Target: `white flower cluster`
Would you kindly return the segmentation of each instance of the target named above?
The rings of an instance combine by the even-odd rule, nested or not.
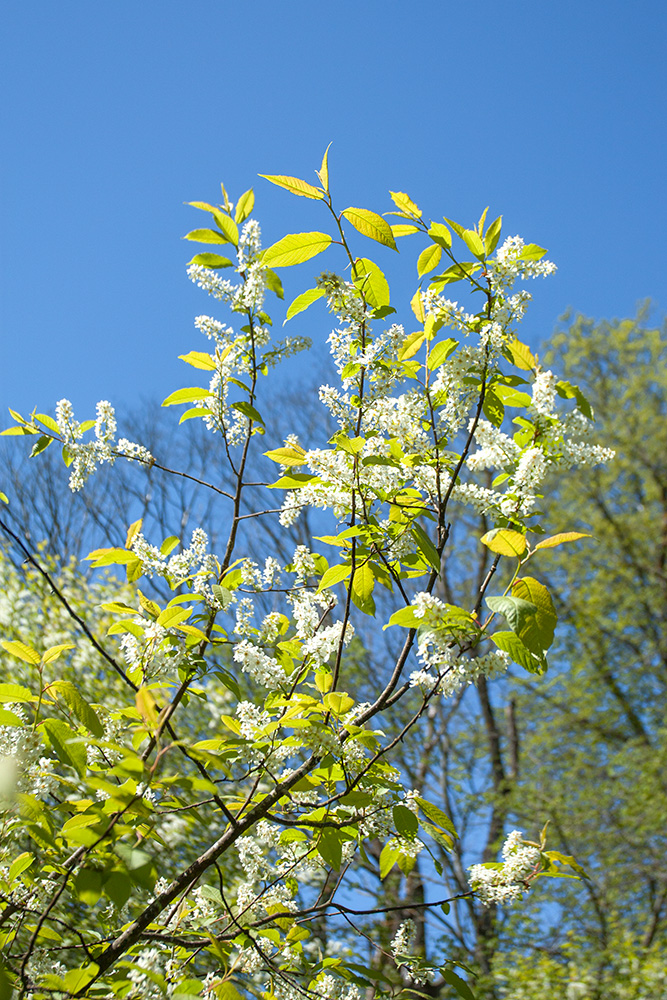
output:
[[[56,421],[63,443],[71,461],[70,488],[73,492],[80,490],[99,464],[113,464],[117,457],[122,457],[148,464],[154,461],[152,455],[142,446],[131,442],[126,439],[120,439],[114,449],[114,438],[117,427],[114,409],[108,401],[103,400],[98,402],[96,408],[96,419],[94,423],[95,440],[85,442],[81,440],[86,428],[75,419],[71,402],[62,398],[56,405]]]
[[[416,938],[417,930],[413,919],[407,919],[400,924],[392,941],[390,947],[395,960],[410,954]]]
[[[26,793],[44,801],[54,790],[58,781],[53,771],[54,761],[43,755],[44,745],[39,736],[28,723],[25,711],[20,704],[8,704],[4,708],[18,718],[16,725],[0,725],[0,810],[2,806],[2,799],[11,800],[16,793]]]
[[[433,691],[438,685],[438,691],[445,697],[449,697],[463,686],[472,683],[481,675],[492,677],[505,672],[511,662],[507,653],[499,650],[492,650],[481,656],[472,657],[461,654],[452,636],[452,622],[448,615],[448,607],[432,594],[418,593],[413,597],[412,606],[416,618],[421,619],[418,654],[424,668],[410,674],[411,687],[419,687],[426,693]]]
[[[495,259],[488,262],[487,266],[494,291],[500,291],[510,288],[517,279],[524,279],[549,276],[555,273],[556,265],[547,260],[527,260],[520,258],[525,249],[525,243],[520,236],[507,237],[502,245],[497,249]]]
[[[205,583],[212,577],[217,577],[218,567],[216,557],[208,552],[208,536],[202,528],[195,528],[192,533],[190,545],[181,552],[169,557],[163,554],[158,548],[147,541],[141,532],[136,534],[132,542],[132,551],[141,561],[144,574],[150,576],[157,575],[170,580],[176,587],[191,578],[193,591],[205,595]]]
[[[243,671],[259,684],[271,690],[279,690],[285,684],[287,679],[284,669],[275,658],[266,653],[261,647],[255,645],[247,639],[244,639],[235,646],[234,653],[234,661],[240,664]]]
[[[143,682],[159,677],[174,676],[185,659],[185,647],[163,627],[152,621],[148,622],[145,618],[137,617],[134,621],[142,630],[142,636],[137,636],[128,632],[123,637],[120,644],[121,651],[130,669],[130,676],[133,681],[139,679]]]
[[[489,867],[478,864],[469,867],[469,882],[479,899],[486,905],[493,903],[507,904],[518,900],[530,887],[530,881],[539,870],[541,853],[538,847],[527,844],[523,841],[521,832],[514,830],[508,837],[502,849],[503,864],[499,867]]]

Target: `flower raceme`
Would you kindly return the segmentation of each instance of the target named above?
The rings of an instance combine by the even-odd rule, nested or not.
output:
[[[216,555],[201,527],[186,542],[146,538],[141,520],[129,525],[125,548],[97,549],[89,557],[93,567],[126,566],[127,583],[99,606],[113,619],[100,653],[117,686],[109,701],[50,673],[58,656],[67,664],[69,644],[46,648],[27,631],[3,644],[18,665],[1,731],[15,786],[3,805],[9,835],[0,855],[0,902],[14,941],[8,974],[25,995],[73,994],[230,996],[229,988],[274,996],[354,998],[374,985],[359,971],[369,964],[344,896],[347,876],[363,891],[372,865],[381,879],[427,873],[456,835],[450,819],[418,789],[407,787],[396,747],[417,735],[436,699],[449,698],[471,683],[516,669],[544,673],[557,619],[547,588],[525,570],[543,549],[582,538],[576,531],[545,538],[536,508],[547,475],[612,457],[591,440],[592,413],[580,390],[544,369],[516,332],[531,296],[517,284],[554,272],[542,249],[512,236],[500,243],[501,219],[471,227],[428,222],[407,194],[392,193],[399,224],[363,208],[334,209],[325,154],[317,186],[285,176],[267,178],[279,187],[320,202],[333,232],[291,233],[263,251],[251,190],[232,205],[223,187],[223,204],[191,203],[213,221],[186,238],[225,252],[198,252],[187,267],[190,279],[229,313],[223,319],[200,314],[194,324],[209,343],[180,356],[206,383],[174,390],[162,404],[187,406],[180,420],[202,419],[233,477],[232,491],[197,480],[230,504],[228,544]],[[302,442],[303,427],[259,456],[259,441],[272,430],[260,410],[271,370],[311,342],[300,335],[273,341],[266,299],[283,295],[279,269],[305,263],[324,251],[339,259],[287,308],[285,322],[322,300],[335,319],[326,336],[338,380],[318,392],[337,429],[329,441]],[[70,488],[79,491],[98,465],[123,459],[177,475],[140,445],[116,437],[116,416],[108,401],[99,402],[95,419],[79,424],[67,399],[58,402],[54,417],[35,412],[2,433],[35,437],[35,457],[57,440],[71,469]],[[467,506],[495,524],[480,541],[510,572],[504,593],[490,596],[491,571],[469,609],[445,603],[439,590],[441,561],[448,556],[451,525]],[[507,841],[501,869],[472,866],[471,889],[483,903],[515,901],[542,873],[577,874],[574,861],[523,841],[515,831]],[[406,317],[392,307],[387,276],[366,253],[369,239],[387,256],[398,240],[419,239],[418,286]],[[282,545],[255,556],[241,527],[246,518],[275,517],[286,530],[308,509],[330,533],[297,545],[288,563]],[[382,961],[393,959],[394,979],[459,981],[446,959],[412,954],[416,935],[414,917],[402,921]],[[265,510],[252,505],[250,460],[279,467]],[[383,649],[359,702],[359,649]],[[106,906],[74,933],[71,915],[102,900]],[[48,973],[42,959],[56,935],[60,965]],[[171,599],[152,600],[138,588],[156,580]],[[62,889],[41,892],[42,872],[63,879]],[[25,906],[30,892],[40,902],[39,931]],[[420,913],[421,941],[430,941],[428,900]],[[462,287],[465,303],[452,300],[450,285]],[[375,622],[400,639],[384,643]]]

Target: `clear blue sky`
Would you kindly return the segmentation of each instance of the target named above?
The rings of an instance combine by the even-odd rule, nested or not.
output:
[[[301,0],[213,0],[207,3],[62,0],[58,3],[21,1],[4,8],[0,50],[2,174],[2,307],[0,404],[50,410],[64,394],[85,417],[99,397],[127,405],[140,394],[161,398],[193,377],[175,356],[203,346],[191,318],[215,305],[187,281],[183,267],[193,248],[180,237],[200,221],[186,200],[217,200],[222,179],[234,197],[254,183],[267,244],[285,233],[323,226],[317,205],[281,192],[255,176],[259,173],[292,173],[310,180],[330,140],[332,181],[338,203],[389,211],[388,189],[406,190],[434,219],[446,214],[470,225],[486,204],[505,217],[507,230],[547,247],[560,268],[556,278],[537,284],[525,335],[533,342],[548,334],[567,306],[597,317],[632,314],[639,299],[649,296],[665,312],[666,7],[661,0],[563,0],[559,1],[337,0],[327,5]],[[312,312],[297,331],[326,337],[325,314]],[[294,294],[321,268],[317,260],[295,277]]]

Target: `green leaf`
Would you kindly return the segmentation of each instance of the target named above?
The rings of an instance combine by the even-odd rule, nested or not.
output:
[[[183,239],[208,244],[223,244],[229,242],[228,238],[221,233],[211,229],[196,229],[187,234]]]
[[[189,265],[193,264],[202,266],[213,269],[224,268],[233,266],[233,262],[225,256],[220,255],[208,252],[204,252],[196,255],[188,262]]]
[[[32,458],[37,456],[53,443],[54,438],[48,435],[41,435],[38,440],[33,446],[30,453],[30,457]]]
[[[352,601],[359,610],[366,614],[371,615],[375,615],[375,604],[372,596],[375,583],[373,571],[369,563],[367,562],[356,568],[352,582],[351,592],[351,597]]]
[[[417,545],[417,549],[420,554],[436,572],[440,573],[440,558],[434,544],[420,525],[415,524],[412,529],[412,535],[415,540]]]
[[[337,871],[340,869],[342,862],[342,851],[343,841],[339,831],[326,828],[322,830],[317,843],[317,851],[327,865]]]
[[[505,556],[521,556],[526,550],[527,545],[525,536],[519,532],[509,529],[493,529],[481,537],[480,541],[493,552]]]
[[[479,268],[479,264],[474,264],[470,262],[461,262],[450,266],[447,270],[431,279],[429,285],[431,289],[439,293],[449,284],[457,282],[467,278]]]
[[[389,193],[394,203],[401,212],[411,215],[417,218],[421,218],[422,212],[407,194],[403,192],[394,192],[390,191]]]
[[[393,822],[397,833],[408,839],[413,839],[417,833],[419,826],[418,818],[408,807],[398,802],[392,809]]]
[[[305,310],[314,302],[326,295],[325,288],[314,288],[306,291],[297,296],[289,306],[286,314],[285,323],[299,313]]]
[[[264,252],[263,262],[273,268],[292,266],[307,261],[328,248],[332,241],[331,235],[318,232],[305,232],[307,233],[288,234]]]
[[[246,220],[252,213],[254,206],[255,199],[252,187],[241,195],[237,203],[235,213],[235,223],[240,224]]]
[[[492,634],[490,638],[498,648],[507,653],[514,662],[529,672],[535,674],[542,674],[546,672],[547,662],[544,654],[539,656],[531,652],[524,644],[521,639],[514,631],[501,631]]]
[[[438,244],[434,244],[426,247],[420,254],[417,261],[417,267],[419,278],[436,268],[441,258],[442,250]]]
[[[105,893],[118,909],[122,908],[128,900],[133,888],[131,879],[126,873],[118,870],[114,870],[105,878],[103,888]]]
[[[380,879],[384,880],[391,870],[398,859],[401,852],[399,848],[391,846],[391,840],[382,849],[379,860]]]
[[[358,232],[392,249],[397,250],[396,244],[390,226],[382,216],[365,209],[349,207],[340,214],[345,217]]]
[[[168,396],[161,405],[164,407],[178,404],[198,401],[214,395],[207,389],[200,387],[186,387],[176,391]]]
[[[513,596],[532,603],[536,607],[537,611],[535,622],[529,624],[523,629],[519,631],[519,635],[526,646],[538,655],[543,651],[549,649],[553,642],[555,628],[558,620],[551,596],[547,588],[531,576],[516,580],[512,589]]]
[[[77,735],[66,723],[56,719],[46,719],[39,726],[46,735],[49,744],[61,762],[74,768],[81,778],[85,775],[87,762],[85,745],[79,740]]]
[[[502,614],[505,618],[513,631],[519,635],[528,624],[533,622],[537,614],[537,606],[531,602],[516,596],[497,596],[486,598],[486,603],[492,612]]]
[[[102,873],[96,870],[83,868],[79,871],[74,880],[74,887],[79,898],[82,902],[89,906],[94,906],[99,899],[102,893]]]
[[[17,856],[11,864],[9,870],[9,881],[13,882],[22,872],[26,870],[34,863],[35,859],[34,855],[28,852],[24,852]]]
[[[446,217],[443,217],[445,220],[451,227],[458,236],[463,240],[463,235],[465,231],[465,227],[462,226],[451,219]]]
[[[266,266],[263,270],[267,288],[273,292],[280,300],[284,300],[284,292],[281,280],[277,274],[271,269]]]
[[[448,229],[444,224],[436,223],[432,223],[428,231],[428,234],[435,243],[445,249],[451,249],[452,241],[451,235]]]
[[[591,534],[578,532],[565,532],[554,535],[542,540],[535,545],[535,550],[553,548],[565,543],[583,538],[588,538],[593,537]]]
[[[231,403],[231,407],[244,415],[250,420],[263,426],[265,425],[262,417],[258,410],[247,401],[239,401]]]
[[[351,272],[353,281],[356,287],[361,290],[368,304],[376,310],[390,305],[390,289],[384,273],[374,262],[366,258],[357,258],[354,262]]]
[[[475,1000],[475,996],[469,986],[464,980],[451,970],[444,968],[441,972],[443,979],[456,990],[457,994],[465,1000]]]
[[[446,813],[438,807],[421,797],[417,797],[416,800],[420,808],[423,812],[433,823],[449,832],[454,838],[458,837],[454,824]]]
[[[578,408],[589,420],[593,420],[593,412],[590,404],[578,386],[566,381],[560,381],[556,382],[556,389],[559,395],[563,398],[575,398]]]
[[[500,398],[492,388],[487,387],[484,397],[483,406],[483,411],[488,420],[496,427],[500,427],[503,421],[505,412],[504,405]]]
[[[351,572],[351,565],[347,564],[340,564],[328,568],[323,575],[318,586],[318,593],[326,588],[330,588],[350,576]]]
[[[75,717],[81,722],[84,727],[96,737],[101,739],[104,735],[104,728],[97,714],[71,682],[64,680],[57,680],[48,687],[49,693],[55,692],[57,696],[61,697]]]
[[[293,194],[317,200],[321,200],[325,197],[323,191],[305,181],[298,178],[284,175],[264,175],[260,174],[259,176],[282,188],[289,190]]]

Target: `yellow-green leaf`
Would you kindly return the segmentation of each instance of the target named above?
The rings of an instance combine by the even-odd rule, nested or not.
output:
[[[263,453],[273,461],[285,466],[299,466],[304,464],[305,460],[305,452],[302,450],[300,451],[293,447],[285,447],[271,450]]]
[[[45,651],[42,657],[42,662],[45,664],[51,663],[60,657],[64,651],[75,648],[75,645],[71,643],[62,643],[49,648]]]
[[[308,308],[312,303],[325,296],[326,292],[324,288],[313,288],[302,293],[295,298],[288,308],[283,325],[294,316]]]
[[[419,350],[426,339],[426,334],[423,329],[412,333],[405,339],[398,353],[398,361],[405,361],[414,356]]]
[[[529,347],[521,342],[517,338],[506,345],[506,349],[514,365],[523,370],[534,370],[537,365],[537,360],[532,353]]]
[[[568,542],[577,540],[582,538],[593,537],[591,534],[578,532],[565,532],[551,536],[540,541],[535,547],[535,549],[543,549],[552,548]]]
[[[320,169],[317,173],[324,190],[328,193],[329,191],[329,181],[328,158],[328,152],[332,143],[329,143],[323,157]]]
[[[348,712],[353,708],[355,703],[353,698],[349,696],[346,692],[331,692],[323,696],[323,703],[327,710],[338,716],[342,715]]]
[[[428,234],[434,242],[446,249],[451,249],[452,241],[451,235],[448,229],[444,224],[438,223],[432,223],[428,231]]]
[[[318,592],[326,588],[331,587],[349,577],[351,573],[351,566],[349,565],[335,565],[328,568],[323,575],[318,586]]]
[[[200,387],[186,387],[176,391],[168,396],[162,403],[162,407],[184,403],[197,401],[214,395],[210,390]]]
[[[31,647],[20,641],[2,641],[1,644],[6,651],[25,662],[34,665],[39,665],[41,658],[39,654]]]
[[[527,545],[525,536],[519,532],[509,529],[493,529],[482,536],[480,540],[486,546],[493,552],[502,555],[520,557],[526,550]]]
[[[104,734],[104,728],[96,712],[81,695],[75,686],[71,682],[63,680],[57,680],[49,686],[48,691],[61,697],[70,710],[88,731],[98,738],[102,738]]]
[[[418,321],[423,324],[426,318],[421,291],[418,287],[412,298],[410,304],[413,312]]]
[[[420,232],[419,228],[410,224],[394,224],[390,227],[393,236],[396,238]]]
[[[349,207],[341,213],[361,234],[373,239],[378,242],[397,251],[396,244],[390,226],[383,217],[367,209]]]
[[[273,268],[291,266],[304,262],[324,251],[333,242],[330,235],[318,232],[305,232],[307,233],[288,234],[264,252],[263,262]]]
[[[235,222],[239,224],[249,217],[253,210],[255,201],[253,189],[252,188],[242,194],[237,203],[235,213]]]
[[[375,309],[390,305],[390,289],[384,273],[374,262],[366,258],[357,258],[352,268],[352,278],[355,285],[363,294],[369,305]]]
[[[208,244],[222,244],[230,241],[223,234],[211,229],[195,229],[182,238],[188,240]]]
[[[215,216],[216,223],[222,231],[226,240],[232,243],[235,247],[238,246],[239,239],[238,228],[233,219],[230,216],[216,211]]]
[[[375,583],[375,580],[372,568],[369,563],[366,563],[356,568],[352,581],[351,594],[351,598],[356,607],[365,614],[372,615],[375,613],[375,604],[372,596]]]
[[[187,354],[178,356],[182,360],[193,367],[204,370],[215,371],[216,367],[216,363],[215,358],[209,353],[196,351],[192,351]]]
[[[394,192],[390,191],[389,193],[396,206],[398,207],[400,211],[407,213],[421,219],[422,212],[407,194],[403,192]]]
[[[12,683],[0,683],[0,704],[10,704],[14,702],[21,703],[33,703],[38,701],[37,696],[33,694],[30,690],[20,685]]]
[[[537,654],[548,649],[553,642],[557,616],[550,593],[545,586],[532,577],[526,577],[516,580],[512,588],[512,595],[522,600],[530,602],[538,609],[533,624],[529,622],[524,629],[519,631],[520,637],[526,646]]]
[[[194,256],[187,264],[193,264],[200,265],[211,269],[224,268],[233,266],[233,262],[228,257],[208,252],[204,252]]]
[[[436,268],[441,258],[442,250],[438,244],[427,246],[420,254],[417,261],[417,269],[420,277]]]
[[[298,178],[284,175],[264,175],[260,174],[260,176],[274,184],[288,190],[293,194],[317,200],[322,200],[324,196],[322,190]]]
[[[484,258],[485,250],[484,244],[478,233],[473,230],[467,229],[463,231],[463,239],[472,254],[480,259]]]

